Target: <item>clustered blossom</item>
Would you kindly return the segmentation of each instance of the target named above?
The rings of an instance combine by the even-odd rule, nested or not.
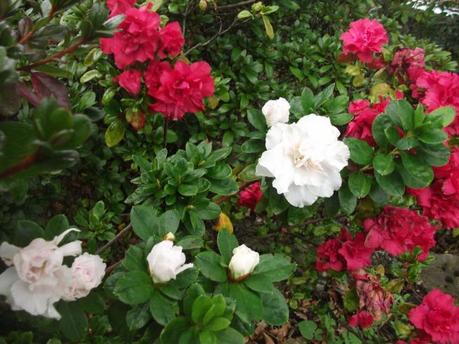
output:
[[[418,203],[421,207],[424,215],[430,218],[440,221],[445,228],[451,229],[459,227],[459,148],[453,148],[449,161],[445,166],[439,167],[434,167],[435,178],[433,182],[429,187],[422,189],[409,189],[408,192],[416,197]]]
[[[347,165],[350,153],[348,147],[342,142],[338,140],[340,133],[338,129],[332,125],[328,117],[311,114],[301,118],[298,122],[291,124],[277,123],[270,128],[266,137],[266,150],[258,161],[256,172],[257,176],[274,177],[272,185],[276,189],[278,194],[283,194],[288,202],[295,207],[302,207],[313,204],[320,197],[331,197],[335,191],[339,189],[342,183],[340,171]]]
[[[372,63],[374,60],[374,54],[382,52],[382,48],[389,40],[387,33],[382,25],[376,20],[372,20],[365,18],[351,23],[349,30],[343,33],[340,38],[343,42],[343,50],[344,54],[348,54],[355,55],[361,62],[368,63]]]
[[[113,79],[132,96],[139,95],[142,85],[142,75],[147,89],[147,94],[155,101],[148,107],[153,111],[158,112],[170,120],[180,120],[187,113],[193,113],[204,110],[203,98],[212,96],[214,92],[214,84],[211,74],[211,67],[205,62],[187,63],[183,61],[179,61],[174,64],[165,59],[176,58],[181,52],[185,42],[179,22],[171,22],[161,28],[161,18],[157,13],[151,10],[152,3],[138,8],[134,7],[135,1],[125,0],[108,1],[107,5],[110,10],[110,15],[124,14],[124,18],[113,37],[101,39],[100,43],[102,51],[106,54],[113,54],[115,64],[123,72]],[[145,122],[135,121],[136,129]]]
[[[316,270],[323,272],[329,270],[342,271],[346,269],[351,271],[360,269],[371,265],[371,256],[374,250],[365,246],[365,237],[364,233],[357,233],[353,239],[352,235],[347,230],[342,229],[339,236],[328,240],[323,243],[317,248],[316,257]]]
[[[87,296],[89,292],[100,284],[105,273],[105,265],[99,256],[87,254],[80,255],[82,250],[80,241],[74,241],[59,247],[60,243],[69,232],[78,231],[72,227],[50,241],[39,238],[32,240],[28,246],[22,248],[3,242],[0,246],[0,256],[8,268],[0,276],[0,295],[4,295],[13,310],[23,310],[33,315],[40,315],[45,317],[59,319],[60,315],[53,305],[60,300],[72,301]],[[70,267],[63,264],[63,259],[68,256],[78,256]]]
[[[252,210],[254,210],[256,206],[262,197],[263,196],[263,192],[261,190],[260,182],[254,182],[240,191],[239,196],[239,205],[244,206]]]
[[[423,333],[430,337],[430,341],[437,343],[444,344],[459,343],[459,307],[454,305],[454,298],[438,289],[434,289],[427,294],[420,305],[410,310],[408,316],[412,324]]]
[[[383,249],[393,256],[398,256],[406,252],[412,252],[415,247],[420,247],[422,251],[418,258],[422,261],[426,259],[430,250],[435,244],[435,237],[436,228],[430,224],[428,218],[424,216],[420,216],[416,211],[405,208],[386,206],[380,214],[374,218],[367,218],[364,222],[363,226],[367,232],[367,236],[365,242],[365,246],[375,249]]]

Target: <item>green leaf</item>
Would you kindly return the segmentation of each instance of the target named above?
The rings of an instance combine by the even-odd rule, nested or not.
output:
[[[220,294],[213,297],[212,298],[212,303],[211,307],[207,310],[202,320],[202,322],[204,325],[208,324],[211,319],[218,317],[223,316],[225,312],[226,307],[226,303],[225,299],[223,295]]]
[[[259,153],[264,151],[265,149],[265,142],[261,140],[257,139],[249,139],[242,144],[241,148],[242,152],[247,153]]]
[[[403,137],[396,142],[396,147],[400,149],[401,150],[409,150],[419,145],[419,141],[416,138],[412,137]]]
[[[268,293],[261,294],[261,297],[263,305],[263,318],[269,325],[276,326],[280,326],[284,324],[288,321],[289,317],[289,309],[285,299],[281,292],[277,289],[273,289],[273,292],[268,294]]]
[[[352,193],[352,194],[358,198],[363,198],[367,196],[370,191],[372,183],[372,178],[369,176],[359,171],[360,172],[355,172],[350,175],[348,181],[349,189]]]
[[[267,129],[265,117],[263,115],[259,110],[251,109],[250,108],[247,112],[247,118],[250,124],[255,128],[260,131],[265,132]]]
[[[143,240],[147,240],[155,234],[160,234],[154,229],[158,227],[158,220],[155,209],[150,205],[144,204],[146,205],[141,205],[132,207],[130,215],[131,221],[133,228],[134,232]]]
[[[317,324],[313,321],[309,320],[305,320],[298,323],[298,328],[300,332],[303,337],[311,341],[314,337],[315,332],[317,328]]]
[[[192,307],[191,318],[194,323],[198,324],[203,322],[203,319],[208,310],[212,307],[213,303],[212,299],[209,297],[205,295],[199,295],[194,301]]]
[[[271,23],[268,17],[262,14],[262,16],[261,14],[262,19],[265,29],[265,31],[269,39],[273,39],[274,37],[274,31]]]
[[[219,251],[223,258],[226,264],[227,263],[228,264],[232,256],[232,250],[238,246],[238,242],[235,236],[227,231],[228,230],[220,230],[218,233],[217,239],[217,243],[219,250]]]
[[[249,278],[242,282],[244,283],[248,288],[254,291],[261,293],[272,293],[274,288],[271,281],[268,277],[263,274],[252,274]]]
[[[177,317],[170,322],[164,329],[161,334],[160,338],[161,344],[180,343],[180,336],[184,333],[189,329],[191,325],[188,320],[184,317]]]
[[[389,174],[393,172],[395,168],[395,164],[394,162],[393,155],[389,154],[385,154],[380,152],[378,152],[373,159],[373,166],[376,172],[377,171],[380,175],[384,176]]]
[[[259,320],[261,320],[263,316],[263,305],[260,297],[255,293],[246,288],[245,286],[239,283],[233,283],[229,285],[229,297],[235,299],[236,303],[236,313],[243,321],[248,322]]]
[[[112,147],[115,146],[124,138],[126,129],[124,124],[122,121],[117,119],[110,124],[105,133],[105,142],[108,147]]]
[[[204,242],[201,236],[197,235],[188,235],[183,237],[177,242],[177,246],[181,246],[184,250],[198,249],[202,247],[204,243]]]
[[[398,172],[395,171],[388,175],[383,176],[377,172],[374,173],[377,184],[381,187],[383,191],[390,195],[398,197],[402,196],[405,192],[405,186]]]
[[[218,344],[242,344],[244,343],[244,339],[243,335],[231,327],[229,327],[222,331],[217,333],[217,338]]]
[[[315,99],[313,92],[308,88],[306,86],[303,90],[300,98],[302,107],[302,113],[312,113],[314,109]]]
[[[122,265],[129,271],[143,271],[141,272],[147,271],[148,268],[146,258],[143,249],[137,246],[131,245],[125,254],[125,258],[122,261]]]
[[[296,264],[291,263],[289,259],[282,255],[278,254],[274,255],[269,254],[261,255],[259,264],[256,267],[251,277],[251,278],[257,275],[261,275],[266,278],[272,282],[278,282],[286,279],[290,277],[293,272],[296,268]]]
[[[227,273],[225,269],[221,265],[221,261],[222,257],[211,251],[205,251],[207,252],[202,252],[197,255],[195,261],[196,266],[206,278],[216,282],[225,282],[227,279]]]
[[[449,149],[442,144],[437,145],[428,145],[430,146],[423,145],[417,149],[417,155],[420,157],[430,165],[438,167],[443,166],[448,163],[451,153]]]
[[[60,214],[55,216],[49,220],[46,226],[44,237],[48,240],[50,240],[57,236],[66,230],[66,229],[70,228],[70,225],[66,216],[62,214]]]
[[[389,116],[393,123],[407,131],[414,128],[414,109],[408,101],[404,100],[397,100],[399,101],[392,100],[386,108],[384,114]]]
[[[59,323],[59,329],[70,341],[78,342],[87,334],[88,330],[88,321],[85,314],[81,308],[77,303],[71,302],[60,302],[57,307],[57,309],[61,316]]]
[[[33,239],[40,238],[44,237],[45,234],[43,228],[35,222],[26,220],[18,220],[17,223],[16,231],[14,232],[15,244],[21,247],[27,246]]]
[[[359,306],[359,298],[356,292],[356,291],[352,289],[345,293],[343,300],[343,302],[345,309],[349,312],[356,312]]]
[[[165,212],[159,217],[159,235],[164,235],[170,232],[174,234],[177,230],[179,226],[180,220],[180,216],[177,210],[169,210]]]
[[[176,317],[176,313],[178,312],[178,304],[164,296],[159,292],[155,292],[151,298],[149,304],[150,312],[154,320],[161,325],[165,326]]]
[[[146,303],[145,304],[136,306],[129,310],[127,314],[126,315],[126,322],[128,326],[128,328],[132,331],[140,329],[146,325],[151,318],[149,309],[149,305],[150,304]]]
[[[199,189],[197,184],[180,184],[178,188],[178,190],[181,195],[191,197],[189,196],[194,196],[198,193]]]
[[[351,160],[360,165],[367,165],[371,163],[373,156],[373,148],[365,141],[353,138],[347,137],[349,138],[344,139],[345,144],[349,147]]]
[[[151,276],[144,272],[140,271],[131,271],[126,273],[125,273],[117,280],[116,285],[114,290],[114,294],[123,302],[131,305],[135,305],[140,304],[146,302],[150,299],[153,294],[154,288]]]
[[[428,186],[432,181],[434,177],[433,169],[419,157],[403,152],[400,153],[402,161],[403,168],[399,168],[398,171],[401,175],[403,180],[408,187],[415,188],[422,188]]]
[[[231,320],[228,319],[224,317],[216,317],[218,318],[213,318],[205,327],[207,330],[215,332],[221,331],[227,328],[231,324]]]
[[[421,141],[427,144],[431,145],[440,144],[444,142],[448,139],[448,136],[446,132],[442,129],[435,129],[430,127],[426,127],[424,126],[417,129],[416,130],[416,137]]]
[[[387,148],[389,145],[389,141],[388,141],[385,133],[385,129],[391,127],[392,123],[390,117],[387,115],[382,114],[377,116],[373,122],[372,127],[372,134],[375,141],[377,143],[379,147],[383,148]]]
[[[205,292],[201,285],[197,283],[193,283],[187,290],[183,299],[183,309],[184,313],[187,317],[191,317],[192,313],[192,309],[194,301],[200,296],[205,294]]]
[[[200,344],[218,344],[217,342],[217,338],[215,334],[215,333],[212,332],[207,330],[203,330],[199,335],[199,340]]]
[[[454,120],[456,115],[459,116],[456,112],[454,108],[450,106],[444,106],[446,107],[441,107],[435,110],[428,114],[428,121],[435,125],[439,127],[445,127],[452,123]]]
[[[343,212],[349,215],[353,213],[357,204],[357,198],[352,194],[347,185],[344,185],[339,189],[338,194],[341,210],[342,208]]]

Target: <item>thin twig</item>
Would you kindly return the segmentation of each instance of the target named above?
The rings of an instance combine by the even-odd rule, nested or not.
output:
[[[246,0],[248,1],[243,1],[238,3],[226,5],[220,6],[218,6],[219,11],[221,9],[228,9],[242,6],[254,3],[259,0]]]
[[[67,48],[64,49],[44,59],[34,63],[18,68],[18,70],[27,71],[28,71],[38,66],[46,64],[62,57],[75,51],[84,43],[85,43],[86,39],[83,37],[75,43]]]
[[[96,254],[99,254],[109,247],[118,240],[126,233],[132,229],[132,225],[130,222],[126,227],[121,230],[113,239],[108,242],[103,246],[96,251]]]
[[[188,50],[184,53],[184,56],[187,56],[189,53],[197,48],[206,46],[209,44],[218,37],[224,34],[233,28],[238,21],[237,17],[234,20],[226,29],[222,30],[223,26],[222,21],[220,17],[218,17],[220,22],[219,31],[215,34],[208,40],[204,42],[201,42],[195,45]]]

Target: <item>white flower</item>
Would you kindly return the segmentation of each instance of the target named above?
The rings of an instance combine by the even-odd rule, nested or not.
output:
[[[262,112],[265,117],[268,127],[270,127],[277,123],[287,123],[289,119],[289,115],[290,105],[287,100],[282,97],[276,100],[270,100],[262,107]]]
[[[186,258],[181,246],[174,246],[173,242],[169,240],[164,240],[154,246],[147,257],[150,273],[155,284],[156,283],[166,283],[172,279],[176,279],[176,277],[180,272],[193,267],[193,263],[185,264]]]
[[[232,279],[237,280],[243,278],[253,272],[253,271],[259,262],[259,253],[249,248],[243,244],[233,249],[233,255],[230,261],[229,265],[229,269],[231,273]]]
[[[62,283],[59,277],[63,268],[63,260],[65,256],[74,256],[81,253],[81,241],[74,241],[60,247],[57,246],[69,232],[79,230],[71,228],[55,238],[51,241],[47,241],[41,238],[34,239],[28,246],[21,248],[15,246],[7,243],[0,244],[0,256],[7,265],[14,265],[3,272],[0,276],[0,295],[5,295],[13,310],[24,310],[33,315],[41,315],[47,317],[59,319],[61,317],[54,307],[54,303],[61,298],[63,290],[61,287]]]
[[[339,189],[342,183],[340,172],[347,164],[350,153],[348,147],[342,142],[338,140],[340,133],[336,127],[332,126],[329,118],[311,114],[300,119],[297,123],[289,124],[277,124],[268,131],[266,139],[266,150],[258,161],[256,172],[257,176],[274,177],[273,186],[279,194],[283,194],[291,205],[298,207],[314,204],[318,197],[331,197],[334,191]]]
[[[73,300],[87,296],[91,290],[100,285],[105,274],[106,265],[100,257],[101,256],[85,253],[75,259],[70,270],[70,278],[71,282],[69,290],[66,291],[64,299],[69,300]],[[63,280],[68,280],[68,276],[60,279]]]

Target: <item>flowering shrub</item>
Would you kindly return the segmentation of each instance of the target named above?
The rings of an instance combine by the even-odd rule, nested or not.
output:
[[[445,14],[419,9],[411,2],[342,2],[331,10],[327,1],[214,1],[54,0],[37,2],[5,0],[0,4],[0,277],[0,343],[197,343],[204,344],[273,343],[459,343],[459,308],[457,304],[457,236],[459,232],[459,80],[453,56],[429,40],[455,50],[455,45],[442,37],[412,37],[426,21],[452,23],[454,8]]]

